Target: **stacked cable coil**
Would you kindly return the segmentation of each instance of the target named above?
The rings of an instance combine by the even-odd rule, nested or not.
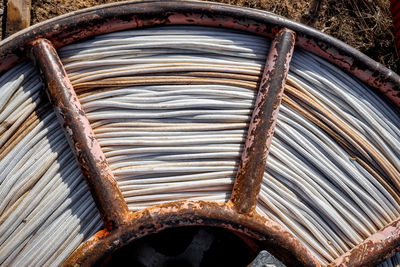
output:
[[[6,72],[0,79],[0,191],[0,266],[23,266],[28,265],[35,266],[50,265],[57,266],[63,263],[72,251],[101,228],[102,224],[92,198],[68,145],[61,128],[43,90],[38,74],[30,63],[25,62]]]
[[[135,210],[161,203],[181,199],[226,201],[229,197],[252,110],[267,45],[265,40],[256,38],[249,44],[247,35],[203,28],[196,29],[177,27],[113,33],[82,44],[71,45],[62,49],[60,55],[70,78],[104,153],[130,209]]]
[[[268,40],[236,31],[193,26],[170,26],[112,33],[61,48],[59,54],[121,190],[131,210],[139,210],[156,204],[184,199],[222,201],[229,199],[257,93],[258,84],[268,50]],[[295,50],[269,156],[257,207],[259,213],[278,222],[299,238],[324,266],[400,216],[400,116],[366,86],[325,61],[301,50]],[[101,227],[100,219],[53,112],[41,92],[42,86],[31,65],[25,63],[13,68],[0,78],[0,264],[27,265],[59,265],[81,243]],[[382,266],[395,266],[400,258],[398,254],[384,262]]]

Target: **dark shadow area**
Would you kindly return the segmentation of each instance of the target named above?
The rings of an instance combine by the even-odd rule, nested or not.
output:
[[[111,258],[104,266],[143,266],[150,267],[154,266],[171,267],[224,266],[246,266],[252,262],[259,252],[259,248],[255,241],[243,237],[243,236],[221,228],[192,226],[168,229],[156,234],[150,235],[140,239],[121,249],[112,255]]]

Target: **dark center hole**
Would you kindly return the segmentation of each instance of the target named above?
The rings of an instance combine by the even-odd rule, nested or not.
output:
[[[255,241],[244,235],[219,228],[207,227],[183,227],[164,230],[159,233],[144,237],[122,248],[112,255],[106,266],[143,266],[150,267],[154,266],[173,267],[229,266],[247,266],[256,256],[259,251],[259,247]]]

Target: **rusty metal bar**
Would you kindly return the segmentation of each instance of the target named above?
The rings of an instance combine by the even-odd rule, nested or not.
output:
[[[104,262],[118,249],[141,237],[161,231],[168,228],[187,226],[203,226],[201,225],[220,227],[239,232],[256,239],[274,255],[288,266],[311,266],[320,267],[321,265],[307,248],[292,234],[274,221],[265,218],[257,214],[250,216],[243,214],[239,214],[232,207],[222,203],[203,201],[177,201],[153,206],[148,208],[131,214],[130,222],[126,226],[111,232],[100,231],[80,246],[68,259],[63,266],[93,266]]]
[[[295,33],[288,29],[282,29],[276,36],[272,43],[261,80],[258,94],[248,131],[247,138],[239,166],[232,194],[231,201],[234,206],[239,213],[248,213],[254,210],[260,189],[270,145],[272,140],[275,125],[281,101],[290,62],[293,52],[295,40]]]
[[[53,107],[62,127],[72,150],[83,174],[102,217],[106,229],[114,229],[124,225],[129,214],[127,205],[119,189],[109,166],[99,144],[96,139],[89,122],[83,110],[60,59],[59,58],[55,49],[49,41],[45,39],[37,39],[32,43],[31,56],[41,73],[42,78],[46,85],[46,91]]]
[[[263,36],[272,37],[280,28],[285,27],[292,29],[297,33],[296,45],[321,57],[326,59],[337,66],[351,73],[389,98],[394,105],[400,108],[400,76],[352,48],[332,37],[300,24],[269,13],[207,2],[178,1],[173,0],[169,1],[136,1],[132,3],[116,3],[109,5],[75,12],[69,15],[59,17],[43,24],[37,25],[14,35],[0,43],[0,74],[25,58],[29,47],[39,36],[51,40],[56,47],[60,47],[87,37],[120,30],[160,25],[189,24],[229,28],[241,30]],[[358,263],[376,262],[384,257],[389,256],[399,242],[400,238],[399,232],[400,224],[392,223],[390,231],[390,240],[375,235],[375,241],[368,240],[365,242],[375,242],[374,246],[378,246],[377,250],[368,247],[372,252],[368,254],[369,261],[363,260]],[[152,231],[158,231],[158,224],[148,224],[144,221],[131,236],[140,237]],[[249,216],[244,216],[250,220],[248,224],[238,220],[236,227],[251,232],[257,228],[253,219],[254,213]],[[191,211],[173,203],[159,210],[176,213],[178,208],[187,214],[179,218],[189,218]],[[163,222],[170,223],[171,227],[179,225],[179,220],[165,212],[160,220],[154,223]],[[191,223],[204,224],[213,223],[217,226],[229,228],[232,226],[224,220],[215,221],[211,220],[204,222],[200,219]],[[101,240],[110,234],[121,230],[111,231],[101,231],[93,238],[100,238],[99,242],[104,245]],[[311,258],[308,250],[294,251],[302,259]],[[295,241],[294,237],[289,237],[282,234],[279,240]],[[353,250],[347,256],[341,260],[344,265],[349,255],[357,256]],[[147,216],[153,216],[159,207],[154,207]],[[266,223],[265,227],[276,227]],[[223,207],[222,211],[232,207]],[[81,260],[87,257],[83,253]],[[144,215],[148,210],[139,213]],[[243,214],[234,213],[237,217]],[[338,258],[335,263],[341,262]],[[383,243],[382,247],[379,242]]]
[[[14,35],[0,43],[0,74],[26,57],[27,46],[39,36],[48,39],[58,48],[85,38],[106,33],[128,29],[162,25],[197,25],[230,28],[244,31],[262,36],[273,37],[276,32],[283,27],[291,29],[296,33],[296,45],[329,61],[340,68],[349,72],[387,97],[400,109],[400,76],[351,47],[342,42],[315,29],[276,15],[263,11],[201,1],[183,1],[179,0],[161,1],[145,0],[147,1],[120,2],[77,11],[31,27]]]
[[[385,227],[368,238],[351,250],[344,254],[328,265],[329,267],[340,266],[354,267],[361,266],[375,266],[381,262],[385,259],[393,255],[396,251],[400,251],[399,241],[400,239],[400,219],[398,219]]]

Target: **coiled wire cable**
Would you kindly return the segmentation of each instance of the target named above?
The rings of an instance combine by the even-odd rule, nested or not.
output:
[[[78,245],[99,230],[102,225],[92,198],[70,151],[66,140],[51,107],[47,104],[47,100],[42,93],[42,85],[36,72],[31,64],[25,62],[11,69],[0,78],[0,97],[3,101],[0,116],[1,120],[0,131],[0,265],[8,266],[39,265],[60,265]],[[70,249],[64,249],[68,245]]]
[[[107,34],[59,49],[60,56],[130,209],[137,210],[153,205],[182,199],[222,201],[229,199],[254,104],[258,84],[268,49],[268,41],[263,38],[229,30],[194,26],[168,26]],[[257,206],[258,212],[280,223],[300,239],[324,266],[400,216],[399,184],[400,124],[399,114],[361,83],[325,61],[302,50],[295,50]],[[48,106],[38,108],[42,100],[38,91],[41,85],[25,64],[14,68],[0,78],[2,89],[0,140],[5,136],[0,152],[0,192],[1,228],[7,235],[1,240],[2,264],[59,264],[84,240],[100,227],[99,217],[87,190],[83,183],[64,139]],[[57,203],[43,199],[52,199],[50,187],[57,187],[60,192],[67,190]],[[19,207],[25,207],[25,199],[32,203],[26,212],[4,223]],[[391,267],[399,259],[397,254],[383,263]],[[37,186],[43,196],[32,195],[30,190]],[[29,90],[15,91],[24,80]],[[40,242],[52,237],[54,246]],[[30,179],[23,172],[35,173]],[[29,115],[33,110],[41,116]],[[35,154],[37,161],[30,159]]]
[[[80,45],[62,49],[61,54],[74,87],[80,92],[80,98],[129,206],[133,210],[168,201],[202,196],[221,201],[229,195],[255,98],[256,82],[260,75],[267,50],[266,42],[263,38],[245,36],[231,31],[222,32],[207,28],[185,26],[129,31],[102,36],[85,43],[77,55],[73,53]],[[326,62],[303,51],[297,49],[292,61],[288,84],[280,113],[258,205],[259,212],[282,223],[309,247],[323,264],[329,263],[398,217],[399,213],[399,116],[362,84]],[[191,76],[190,83],[182,77]],[[167,45],[174,48],[166,52]],[[212,77],[220,77],[216,83]],[[224,39],[231,34],[229,42]],[[215,128],[223,124],[223,128]]]

